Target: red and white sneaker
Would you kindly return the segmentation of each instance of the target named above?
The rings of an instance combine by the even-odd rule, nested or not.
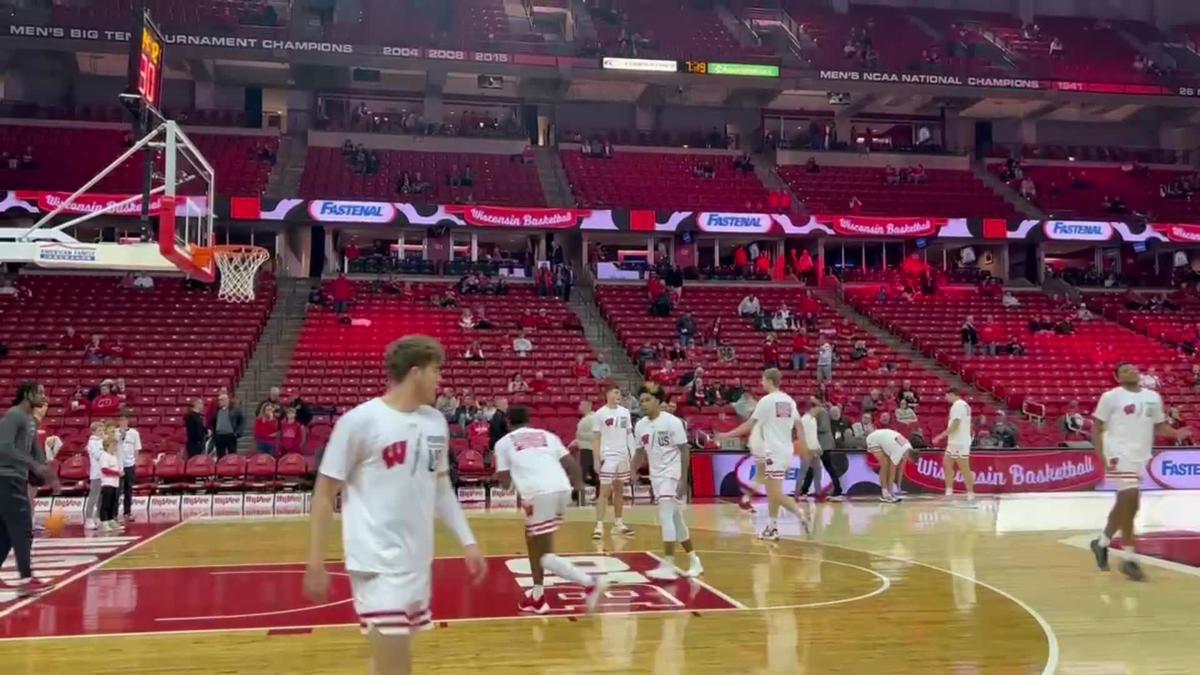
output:
[[[540,598],[534,599],[531,594],[527,593],[522,599],[518,605],[518,610],[521,612],[539,614],[544,614],[549,611],[549,607],[544,595]]]
[[[40,594],[49,590],[51,585],[35,577],[19,580],[10,584],[8,587],[14,590],[18,597],[27,597]]]
[[[742,498],[738,504],[738,508],[742,511],[752,514],[756,513],[756,510],[750,500],[746,498]]]

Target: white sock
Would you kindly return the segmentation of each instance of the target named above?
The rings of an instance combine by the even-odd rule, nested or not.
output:
[[[1102,531],[1099,536],[1098,541],[1099,545],[1103,547],[1108,547],[1111,543],[1111,539]]]
[[[769,521],[769,528],[772,529],[777,529],[777,519],[772,517]]]
[[[947,489],[944,494],[946,495],[944,496],[953,496],[953,490],[951,489]]]
[[[586,587],[592,586],[594,582],[591,576],[584,572],[568,560],[551,553],[547,553],[542,556],[540,561],[543,568],[564,579]]]
[[[600,530],[602,530],[604,526],[604,522],[602,520],[596,522],[596,526],[595,529]]]
[[[614,522],[614,526],[620,527],[624,525],[622,517],[615,517]]]
[[[690,561],[692,564],[699,563],[699,558],[698,553],[692,551],[689,555]]]
[[[530,594],[531,599],[537,600],[542,598],[544,594],[543,586],[539,584],[533,586]]]

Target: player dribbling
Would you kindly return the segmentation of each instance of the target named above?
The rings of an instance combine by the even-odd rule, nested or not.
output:
[[[518,606],[519,611],[541,614],[549,610],[544,591],[544,576],[546,569],[561,578],[579,585],[588,590],[587,607],[589,612],[594,610],[606,587],[603,577],[591,577],[568,560],[553,553],[553,537],[571,500],[571,488],[582,489],[581,471],[578,464],[555,434],[528,426],[529,412],[523,407],[515,406],[507,413],[512,430],[495,444],[496,476],[501,485],[514,484],[521,499],[526,516],[525,533],[533,586]]]
[[[644,415],[635,426],[635,438],[639,448],[633,469],[637,469],[643,456],[648,463],[650,481],[657,503],[658,517],[662,534],[664,556],[658,568],[646,572],[647,577],[662,580],[675,580],[679,575],[673,562],[677,542],[689,555],[689,566],[682,574],[690,578],[704,573],[700,559],[694,550],[683,514],[683,503],[687,490],[686,470],[690,466],[687,435],[682,420],[666,411],[667,397],[661,386],[654,383],[648,383],[642,386],[640,401]]]
[[[632,420],[629,410],[619,405],[621,393],[618,386],[610,386],[606,391],[606,404],[593,414],[595,439],[593,443],[597,473],[600,485],[596,506],[596,523],[592,539],[603,539],[605,514],[608,500],[611,494],[614,516],[613,533],[629,536],[634,532],[623,522],[624,486],[630,479]]]
[[[345,568],[349,574],[355,611],[368,639],[372,674],[406,674],[412,672],[411,634],[432,627],[430,609],[435,513],[454,533],[463,546],[467,569],[476,584],[486,575],[486,565],[448,477],[448,426],[444,416],[433,407],[445,352],[433,338],[414,336],[395,341],[387,349],[385,363],[389,384],[387,392],[350,410],[338,420],[327,444],[313,494],[309,551],[303,586],[304,594],[316,603],[326,602],[330,581],[324,563],[337,495],[345,490],[342,517]]]
[[[1175,439],[1185,438],[1191,434],[1188,429],[1174,429],[1167,424],[1163,402],[1158,392],[1139,386],[1140,373],[1134,364],[1122,363],[1117,366],[1115,377],[1119,385],[1105,392],[1100,398],[1093,414],[1094,422],[1092,437],[1095,450],[1109,477],[1115,479],[1119,485],[1114,506],[1109,514],[1105,528],[1090,545],[1099,569],[1106,572],[1109,568],[1109,547],[1112,539],[1119,531],[1122,535],[1123,551],[1134,554],[1136,542],[1134,521],[1140,506],[1140,483],[1152,455],[1153,442],[1156,434]],[[1122,561],[1120,570],[1129,580],[1144,581],[1145,574],[1133,559]]]
[[[902,500],[893,493],[895,470],[906,457],[910,455],[915,458],[916,454],[910,442],[898,432],[888,429],[877,429],[866,436],[866,448],[879,462],[879,474],[881,485],[881,494],[880,501],[887,503],[897,503]]]

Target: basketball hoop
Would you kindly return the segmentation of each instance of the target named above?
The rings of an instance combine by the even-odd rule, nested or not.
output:
[[[234,245],[224,245],[207,248],[198,248],[193,251],[194,260],[207,262],[209,258],[215,260],[220,276],[220,285],[218,291],[218,298],[228,302],[252,302],[255,298],[255,278],[258,270],[264,262],[270,258],[270,254],[266,249],[256,246]]]

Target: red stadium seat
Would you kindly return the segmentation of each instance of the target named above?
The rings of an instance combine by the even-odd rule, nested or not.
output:
[[[276,459],[271,455],[263,453],[251,455],[246,464],[246,485],[248,489],[264,491],[272,491],[278,487],[276,467]]]
[[[216,460],[212,455],[202,454],[187,459],[185,473],[190,484],[188,488],[192,491],[202,492],[210,490],[216,475]]]
[[[219,491],[241,490],[245,488],[246,462],[242,456],[235,453],[226,455],[217,461],[215,469],[215,475],[214,488]]]
[[[312,483],[309,477],[308,465],[305,457],[297,453],[288,453],[279,458],[276,468],[279,479],[280,487],[293,490],[310,488]]]

